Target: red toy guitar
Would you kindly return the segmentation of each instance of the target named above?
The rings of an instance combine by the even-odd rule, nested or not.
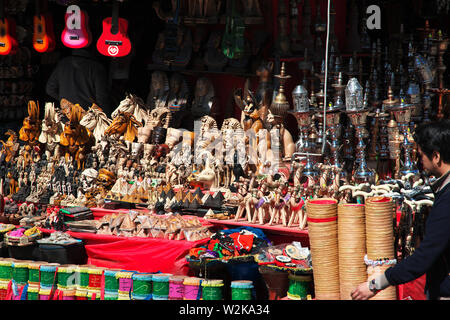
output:
[[[18,46],[17,40],[15,38],[15,25],[14,21],[5,17],[4,10],[4,0],[1,0],[0,3],[0,55],[6,55],[15,53]]]
[[[56,44],[53,28],[53,23],[50,15],[42,14],[41,11],[40,1],[36,0],[36,13],[33,18],[34,33],[33,34],[33,46],[35,50],[41,53],[54,51]]]
[[[75,48],[77,49],[86,47],[90,44],[92,40],[92,36],[89,28],[88,21],[88,17],[87,13],[83,11],[76,5],[72,5],[67,8],[65,16],[65,27],[61,35],[61,39],[64,45],[70,48]]]
[[[113,10],[112,17],[105,18],[103,21],[103,31],[100,37],[97,42],[97,50],[102,54],[106,56],[115,57],[121,57],[125,56],[129,54],[131,50],[131,43],[129,39],[127,34],[128,26],[128,21],[122,18],[118,18],[119,12],[119,4],[117,0],[115,0],[113,4]]]

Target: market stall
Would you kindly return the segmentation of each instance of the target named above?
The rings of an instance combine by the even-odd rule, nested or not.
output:
[[[360,283],[374,281],[410,256],[419,248],[436,194],[432,185],[440,175],[423,174],[423,155],[414,136],[420,125],[448,118],[448,7],[444,1],[433,1],[433,7],[421,7],[422,1],[413,1],[414,20],[400,19],[391,12],[409,12],[409,5],[397,1],[374,6],[372,21],[388,21],[381,29],[370,25],[366,1],[322,0],[222,1],[58,1],[0,2],[0,16],[9,24],[18,23],[0,43],[0,123],[2,137],[0,155],[0,300],[352,300],[352,292]],[[411,282],[378,290],[371,300],[424,299],[425,275]],[[377,16],[377,8],[383,13],[383,20]]]

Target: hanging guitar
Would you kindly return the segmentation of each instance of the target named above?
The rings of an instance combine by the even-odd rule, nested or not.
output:
[[[129,54],[131,50],[131,43],[129,39],[127,34],[128,26],[128,21],[122,18],[119,18],[119,2],[116,0],[114,0],[113,4],[113,8],[112,17],[105,18],[103,21],[103,31],[100,37],[97,42],[97,50],[103,55],[111,57],[121,57],[125,56]]]
[[[229,11],[230,6],[228,9],[228,13],[226,23],[225,32],[222,38],[222,51],[225,56],[231,59],[238,59],[242,57],[244,53],[245,47],[245,40],[244,36],[245,28],[245,23],[243,18],[237,13],[236,6],[236,0],[231,0],[231,14]]]
[[[165,31],[165,37],[164,58],[164,62],[169,65],[173,63],[177,54],[178,49],[177,44],[177,36],[179,19],[180,1],[181,0],[177,0],[177,7],[173,18],[167,20]]]
[[[88,16],[86,12],[80,9],[80,7],[76,5],[71,5],[66,9],[65,20],[65,27],[61,35],[61,41],[66,47],[78,49],[86,47],[90,45],[92,41],[92,35],[89,28]]]
[[[0,0],[0,55],[6,55],[13,54],[16,52],[18,45],[16,38],[15,28],[15,24],[14,20],[5,17],[4,0]]]
[[[50,52],[54,50],[56,46],[55,36],[53,30],[53,22],[51,16],[47,14],[41,12],[41,7],[40,0],[36,0],[35,3],[36,10],[35,14],[33,18],[33,30],[34,30],[32,42],[35,50],[41,53]]]

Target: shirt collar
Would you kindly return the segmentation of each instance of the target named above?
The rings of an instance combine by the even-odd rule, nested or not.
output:
[[[431,185],[431,188],[434,193],[436,193],[443,189],[449,182],[450,184],[450,171],[447,172],[447,173],[442,176],[436,181]]]

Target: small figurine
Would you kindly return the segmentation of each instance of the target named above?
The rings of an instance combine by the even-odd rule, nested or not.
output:
[[[39,143],[38,139],[40,134],[41,126],[41,122],[39,119],[39,103],[34,102],[31,99],[28,103],[28,115],[23,121],[23,125],[19,132],[19,139],[28,143],[28,144],[33,146]]]
[[[107,128],[111,125],[112,120],[108,118],[101,108],[94,103],[82,118],[80,122],[80,125],[84,126],[92,132],[95,139],[97,143],[101,141]]]

